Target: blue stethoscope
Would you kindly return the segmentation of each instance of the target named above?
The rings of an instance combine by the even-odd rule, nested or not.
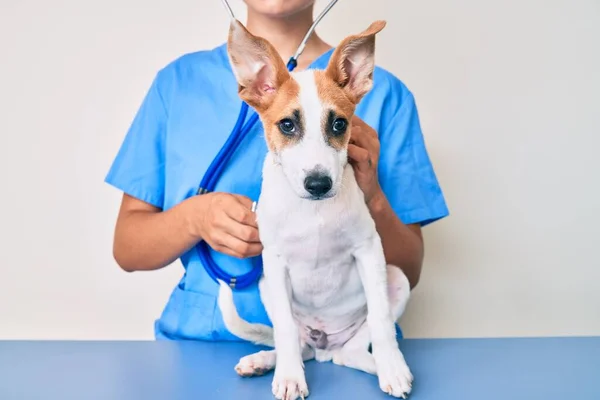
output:
[[[235,125],[229,137],[208,168],[199,186],[198,194],[203,194],[211,192],[215,189],[217,182],[235,150],[258,120],[258,114],[254,113],[244,125],[249,108],[247,103],[243,102]],[[198,255],[208,274],[215,282],[222,281],[228,283],[232,289],[245,289],[257,281],[263,272],[262,257],[258,256],[253,259],[253,268],[248,272],[242,275],[234,276],[227,273],[218,266],[210,255],[209,247],[205,240],[196,245]],[[287,63],[287,67],[290,72],[297,66],[297,61],[303,50],[310,36],[318,24],[338,0],[332,0],[315,20],[306,34],[296,52]],[[236,19],[227,0],[222,1],[232,20]]]

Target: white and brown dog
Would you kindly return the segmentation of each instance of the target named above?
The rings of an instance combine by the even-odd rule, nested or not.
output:
[[[410,292],[409,282],[399,267],[386,265],[381,240],[347,158],[352,116],[358,103],[371,88],[374,68],[375,35],[385,27],[385,21],[374,22],[365,32],[345,38],[335,50],[326,69],[289,73],[283,61],[270,43],[249,33],[241,23],[233,21],[228,40],[228,52],[239,87],[240,97],[256,110],[264,126],[268,152],[264,163],[262,189],[256,212],[263,252],[264,274],[259,283],[261,298],[274,328],[241,320],[237,313],[229,286],[222,282],[218,301],[227,329],[240,338],[276,348],[243,357],[235,369],[242,376],[260,375],[275,368],[272,390],[276,399],[295,399],[309,395],[302,362],[314,358],[319,361],[329,361],[377,375],[381,389],[392,396],[405,398],[411,390],[413,377],[398,346],[394,324],[404,311]]]

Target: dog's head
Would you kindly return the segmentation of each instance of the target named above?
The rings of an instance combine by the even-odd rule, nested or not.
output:
[[[385,21],[377,21],[361,33],[345,38],[334,51],[325,70],[311,70],[289,73],[285,64],[272,45],[264,39],[250,34],[240,22],[234,21],[231,26],[228,41],[228,53],[239,88],[240,97],[257,111],[264,126],[267,145],[275,160],[281,167],[289,183],[298,196],[316,200],[335,196],[340,188],[344,168],[347,163],[347,149],[350,137],[351,120],[357,104],[372,87],[373,82],[375,35],[385,27]]]

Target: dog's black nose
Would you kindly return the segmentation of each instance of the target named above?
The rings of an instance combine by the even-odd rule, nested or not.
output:
[[[330,177],[326,175],[319,173],[309,175],[305,178],[304,185],[305,189],[313,196],[318,197],[322,197],[330,191],[332,187],[332,181]]]

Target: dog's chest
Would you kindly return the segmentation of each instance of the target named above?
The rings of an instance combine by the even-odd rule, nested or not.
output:
[[[326,265],[348,262],[356,243],[361,239],[359,229],[362,219],[357,211],[343,205],[332,202],[328,204],[321,204],[311,201],[297,203],[294,207],[284,208],[279,205],[263,212],[260,222],[261,238],[264,245],[275,249],[289,264],[291,268],[300,267],[304,269],[317,269]]]
[[[350,256],[354,240],[352,228],[355,224],[355,217],[350,215],[339,215],[342,213],[328,213],[323,210],[312,210],[308,212],[291,212],[281,218],[278,224],[278,234],[275,243],[278,250],[290,263],[310,269],[317,268],[321,264],[328,264],[334,262],[340,262]]]
[[[335,197],[323,200],[314,200],[302,199],[297,196],[277,171],[266,169],[263,189],[257,211],[260,236],[264,248],[279,256],[288,271],[293,294],[293,301],[309,314],[316,310],[331,317],[348,314],[348,310],[343,307],[361,308],[363,303],[362,288],[353,253],[365,240],[369,240],[375,232],[375,225],[364,202],[364,197],[355,180],[351,166],[344,171],[344,181],[341,189]]]
[[[371,229],[361,207],[352,206],[352,201],[347,192],[333,200],[327,201],[298,201],[292,206],[267,200],[261,205],[259,226],[263,245],[275,251],[284,260],[289,273],[293,293],[294,301],[309,308],[323,311],[324,306],[335,308],[337,303],[347,302],[349,297],[360,298],[361,285],[353,255],[356,246],[368,237]]]

